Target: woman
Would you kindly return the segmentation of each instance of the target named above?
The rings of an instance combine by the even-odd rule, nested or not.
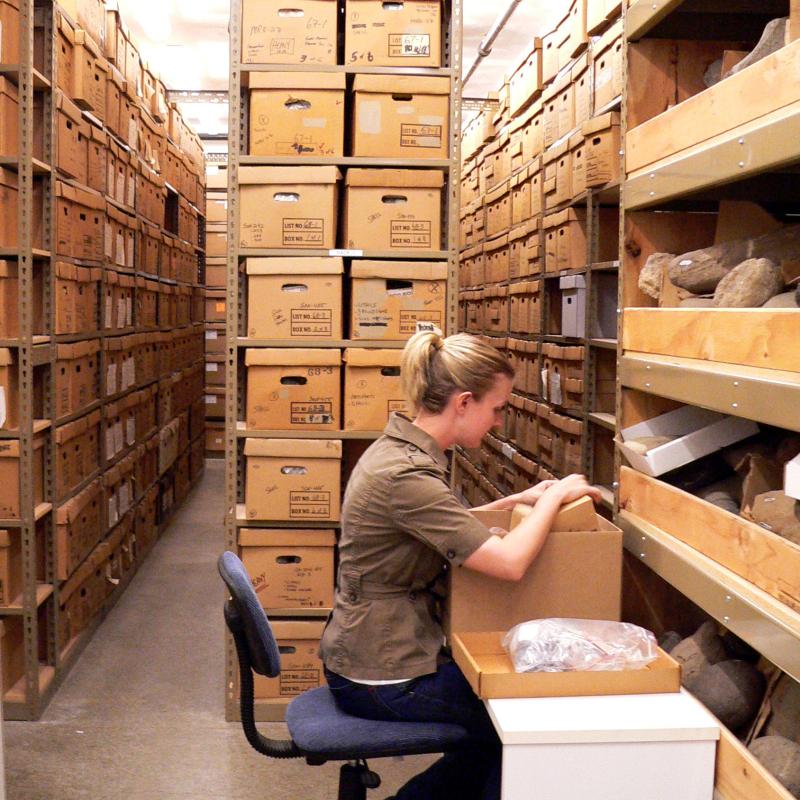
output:
[[[494,535],[461,504],[449,488],[447,450],[455,445],[476,448],[489,430],[500,426],[515,372],[500,351],[463,332],[444,339],[434,332],[417,333],[407,343],[401,365],[401,381],[416,414],[413,421],[394,413],[381,438],[371,445],[353,470],[344,497],[335,608],[323,635],[321,649],[327,680],[339,706],[347,713],[371,719],[460,723],[470,730],[476,749],[447,755],[407,783],[396,796],[400,800],[499,798],[500,747],[485,710],[453,662],[442,654],[443,635],[437,612],[442,578],[447,568],[461,566],[507,580],[520,580],[539,551],[562,504],[586,495],[600,500],[583,476],[573,475],[559,481],[545,481],[527,490],[481,507],[485,509],[509,509],[519,502],[535,506],[533,513],[505,536]]]

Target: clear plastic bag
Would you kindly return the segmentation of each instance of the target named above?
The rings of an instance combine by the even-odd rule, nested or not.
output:
[[[604,671],[614,671],[642,668],[657,658],[657,642],[652,632],[633,624],[599,620],[550,618],[523,622],[512,628],[502,639],[503,647],[507,650],[517,672]]]

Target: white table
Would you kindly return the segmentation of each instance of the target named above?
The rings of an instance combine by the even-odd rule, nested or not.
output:
[[[699,702],[685,692],[665,694],[579,697],[499,699],[485,702],[503,747],[501,800],[712,800],[716,746],[719,730],[716,720]]]

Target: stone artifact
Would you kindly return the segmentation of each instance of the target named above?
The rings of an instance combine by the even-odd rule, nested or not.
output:
[[[753,665],[741,660],[728,660],[705,667],[688,688],[727,728],[734,732],[740,731],[752,722],[758,712],[766,687],[766,682],[762,673]]]
[[[779,266],[786,262],[800,262],[800,225],[791,225],[754,238],[746,238],[725,242],[676,256],[669,262],[668,271],[670,280],[677,286],[699,295],[713,292],[719,283],[732,269],[748,259],[767,258]]]
[[[705,668],[724,660],[726,656],[722,641],[717,632],[715,622],[708,620],[692,635],[674,647],[670,653],[682,666],[682,674],[684,686],[691,690],[697,678]]]
[[[767,258],[752,258],[740,263],[721,279],[716,288],[714,295],[714,306],[726,308],[753,308],[760,307],[771,298],[780,293],[783,287],[783,280],[780,267]]]
[[[665,267],[675,258],[675,254],[663,253],[653,253],[648,258],[639,275],[638,285],[640,290],[645,294],[658,301],[661,294],[661,288]]]
[[[771,20],[766,26],[759,41],[750,53],[730,70],[725,77],[735,74],[777,51],[785,46],[788,21],[788,16]]]
[[[771,774],[796,798],[800,798],[800,745],[796,742],[780,736],[766,736],[754,740],[749,748],[752,753]]]
[[[774,296],[763,305],[764,308],[796,308],[800,307],[800,292],[796,291],[789,291]]]

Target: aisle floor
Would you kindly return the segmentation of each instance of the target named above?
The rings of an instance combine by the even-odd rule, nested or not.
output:
[[[271,761],[249,749],[238,724],[224,722],[224,645],[222,611],[223,593],[214,562],[223,546],[223,462],[208,461],[204,477],[150,554],[122,597],[89,643],[39,722],[4,723],[8,800],[118,800],[121,796],[128,800],[334,800],[339,766],[308,767],[302,760]],[[402,760],[382,760],[371,765],[382,775],[383,786],[369,794],[370,800],[385,798],[432,760],[427,756]],[[282,723],[261,726],[270,736],[286,735]]]

